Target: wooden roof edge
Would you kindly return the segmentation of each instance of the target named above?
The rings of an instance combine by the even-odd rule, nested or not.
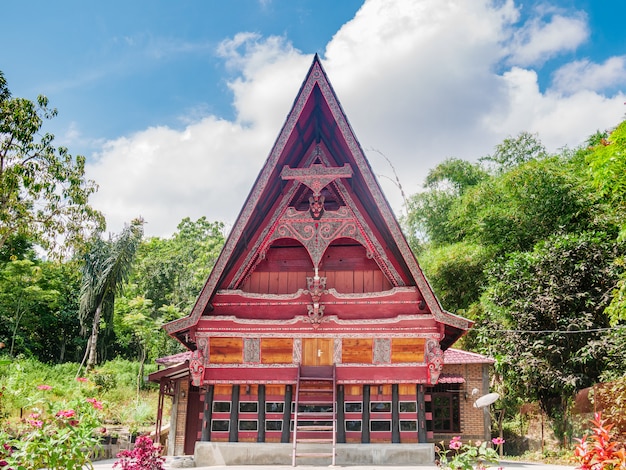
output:
[[[288,138],[297,120],[294,119],[295,114],[300,112],[310,93],[305,95],[305,89],[310,84],[316,65],[320,68],[324,81],[330,85],[324,71],[319,57],[316,53],[280,131],[247,197],[227,238],[223,248],[189,315],[183,318],[172,321],[164,325],[164,328],[169,335],[175,337],[176,333],[195,324],[208,304],[215,290],[233,251],[239,241],[244,229],[248,222],[256,204],[255,194],[264,188],[267,183],[266,179],[273,170],[272,160],[276,160],[282,151],[282,147]]]
[[[189,373],[189,369],[188,362],[184,362],[179,364],[162,369],[149,374],[147,379],[152,382],[157,382],[161,380],[159,379],[170,377],[181,377]]]

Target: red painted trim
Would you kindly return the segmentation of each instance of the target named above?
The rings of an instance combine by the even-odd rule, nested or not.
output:
[[[395,366],[386,364],[359,367],[338,365],[336,371],[338,384],[378,384],[401,383],[428,383],[428,368],[424,366]],[[205,369],[202,384],[292,384],[296,382],[297,376],[297,367],[272,368],[262,367],[251,368],[243,367],[215,367]]]

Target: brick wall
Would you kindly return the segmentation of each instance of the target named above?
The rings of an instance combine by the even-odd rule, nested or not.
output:
[[[489,393],[488,364],[446,364],[444,370],[446,374],[457,374],[462,375],[465,379],[465,383],[461,385],[460,404],[461,436],[464,440],[481,441],[490,439],[490,421],[488,408],[475,408],[473,405],[475,400],[482,395]],[[433,442],[448,441],[452,436],[449,434],[434,433]]]

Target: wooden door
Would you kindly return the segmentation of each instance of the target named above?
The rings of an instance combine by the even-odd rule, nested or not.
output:
[[[302,365],[307,366],[318,366],[333,365],[334,338],[303,338],[303,350]]]

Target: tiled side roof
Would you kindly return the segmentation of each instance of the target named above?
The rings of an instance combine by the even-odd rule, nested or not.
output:
[[[190,359],[191,355],[191,351],[186,351],[180,353],[156,359],[155,362],[160,365],[164,365],[168,366],[184,362]]]
[[[461,350],[457,349],[450,348],[444,351],[444,364],[473,364],[471,363],[480,364],[491,364],[495,363],[495,360],[489,357],[476,353]]]

